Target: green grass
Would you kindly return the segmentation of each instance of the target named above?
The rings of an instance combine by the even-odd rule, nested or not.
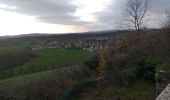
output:
[[[104,85],[102,87],[102,85],[94,88],[90,87],[91,88],[86,88],[83,92],[79,94],[78,99],[75,100],[154,100],[155,98],[155,88],[153,84],[147,81],[138,80],[138,81],[131,86],[129,87],[123,86],[119,87],[121,86],[118,86],[110,84]]]
[[[93,54],[93,53],[83,50],[79,49],[78,49],[43,49],[45,50],[41,50],[36,53],[38,53],[38,57],[34,59],[33,59],[21,66],[15,68],[14,70],[16,74],[19,73],[28,73],[40,71],[45,70],[55,69],[68,66],[72,65],[78,62],[80,62],[85,59],[84,58]]]
[[[72,66],[72,65],[80,63],[88,56],[91,56],[95,53],[90,52],[80,49],[64,49],[60,48],[62,49],[47,49],[36,51],[38,57],[32,59],[28,61],[22,65],[13,67],[0,72],[1,73],[7,77],[1,78],[4,79],[8,79],[14,77],[25,75],[40,72],[45,72],[54,69],[60,69],[60,68]]]
[[[93,56],[94,54],[95,53],[84,50],[80,49],[74,49],[54,48],[52,49],[48,49],[38,50],[34,52],[37,56],[25,62],[21,65],[19,65],[0,71],[1,74],[7,76],[0,79],[0,91],[8,91],[8,89],[15,90],[16,88],[23,87],[28,84],[31,83],[42,81],[42,80],[47,79],[53,78],[56,80],[62,80],[60,79],[67,77],[65,76],[73,77],[74,75],[74,71],[80,72],[79,74],[83,74],[81,75],[80,76],[81,77],[86,74],[80,71],[84,71],[82,67],[78,66],[89,56]],[[23,44],[20,44],[16,45],[8,45],[0,47],[0,52],[6,52],[4,51],[13,52],[19,52],[29,47],[31,47],[31,45]],[[79,77],[78,75],[76,76]]]
[[[85,50],[79,49],[67,49],[61,48],[59,49],[55,48],[53,49],[46,49],[35,51],[34,51],[37,55],[37,57],[30,60],[21,65],[13,66],[12,67],[5,70],[1,70],[0,73],[1,75],[1,73],[6,77],[16,76],[33,73],[40,71],[44,71],[59,68],[69,66],[74,64],[78,62],[81,62],[81,60],[85,60],[83,59],[87,56],[94,54]],[[36,47],[39,46],[35,43],[27,42],[22,42],[22,43],[15,44],[17,43],[11,44],[0,44],[0,51],[1,53],[6,52],[18,52],[23,51],[29,49],[30,51],[32,47]]]
[[[17,76],[11,77],[5,79],[1,79],[0,82],[0,89],[4,87],[8,87],[8,88],[12,87],[10,88],[21,86],[30,82],[34,81],[38,81],[42,79],[50,78],[54,78],[54,80],[61,79],[65,76],[63,75],[71,74],[73,70],[77,71],[76,70],[81,72],[84,69],[79,66],[75,65],[72,65],[74,66],[59,68],[60,69],[55,69],[42,71],[36,72],[29,74]]]
[[[0,44],[0,52],[8,51],[12,52],[21,51],[21,50],[30,48],[30,49],[34,47],[37,47],[39,45],[35,43],[19,43],[17,44],[4,44],[6,45]]]
[[[17,76],[5,79],[0,80],[0,87],[15,87],[25,83],[29,83],[27,82],[35,80],[42,78],[44,76],[46,76],[52,74],[52,72],[56,71],[54,70],[48,70],[50,71],[46,71],[38,72],[34,73],[25,75]]]

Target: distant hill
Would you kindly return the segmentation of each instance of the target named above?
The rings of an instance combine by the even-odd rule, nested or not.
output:
[[[124,31],[120,30],[104,30],[100,31],[94,31],[82,32],[68,33],[32,33],[28,34],[14,35],[9,36],[11,35],[1,36],[0,35],[0,39],[14,38],[23,37],[37,37],[41,36],[39,37],[48,36],[71,36],[69,35],[75,36],[79,36],[83,35],[83,36],[87,35],[91,36],[90,35],[94,36],[92,35],[105,35],[119,33],[132,32],[135,30],[128,30]],[[141,31],[147,32],[150,31],[156,31],[160,29],[150,28],[145,28]]]

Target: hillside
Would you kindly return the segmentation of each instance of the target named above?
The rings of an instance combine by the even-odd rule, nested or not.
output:
[[[141,33],[138,38],[134,33],[123,33],[94,34],[90,35],[85,34],[75,35],[71,34],[67,35],[56,35],[34,36],[14,37],[6,39],[1,39],[0,46],[0,97],[4,100],[39,100],[37,99],[44,100],[154,100],[156,92],[155,83],[155,76],[157,72],[155,69],[162,68],[163,65],[168,65],[169,60],[169,44],[168,46],[169,37],[167,33],[160,30],[153,32],[147,32]],[[47,43],[57,43],[56,41],[63,43],[66,41],[69,43],[78,43],[77,40],[81,41],[83,44],[87,44],[89,40],[93,41],[88,44],[96,43],[100,43],[100,38],[104,39],[111,40],[113,45],[104,44],[102,49],[96,49],[96,51],[90,51],[83,46],[82,48],[78,48],[75,46],[65,47],[58,47],[55,45],[55,47],[43,47],[40,41],[46,41]],[[32,48],[41,48],[42,49],[35,50]],[[67,36],[71,39],[66,40]]]
[[[85,34],[76,35],[78,34],[55,35],[51,34],[52,35],[47,35],[43,34],[43,35],[38,34],[34,35],[12,36],[3,38],[0,39],[0,60],[1,58],[0,65],[0,93],[0,97],[4,98],[9,97],[7,98],[16,98],[15,96],[20,94],[19,98],[25,95],[26,96],[25,94],[21,94],[17,92],[12,96],[8,97],[9,94],[10,96],[12,92],[20,90],[22,88],[30,87],[35,89],[35,94],[36,96],[39,90],[37,88],[38,84],[46,85],[49,84],[54,83],[58,84],[57,87],[59,86],[61,90],[65,87],[69,85],[73,84],[74,81],[83,80],[88,77],[91,77],[91,71],[83,65],[83,61],[89,60],[94,57],[96,53],[87,51],[80,48],[52,48],[46,49],[46,48],[39,50],[32,50],[32,48],[36,48],[40,46],[39,41],[56,41],[56,40],[61,42],[65,41],[69,41],[68,37],[72,41],[79,39],[79,40],[84,39],[95,39],[98,37],[108,37],[113,36],[116,40],[115,34],[116,34],[120,35],[116,33],[113,34],[111,33],[107,33],[109,34],[91,34],[93,35]],[[56,97],[61,94],[56,92],[56,96],[54,95],[51,97]],[[24,89],[25,92],[29,90],[25,89]],[[50,94],[51,93],[47,93],[43,92],[46,94]],[[31,94],[27,96],[32,96]],[[34,83],[33,87],[31,84],[33,84]]]

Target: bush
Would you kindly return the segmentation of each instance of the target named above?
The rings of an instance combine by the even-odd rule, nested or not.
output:
[[[141,79],[149,81],[154,82],[155,76],[155,72],[156,74],[155,70],[156,66],[160,64],[158,60],[153,59],[149,58],[142,58],[144,57],[140,58],[140,57],[136,59],[135,59],[132,64],[126,66],[129,66],[123,69],[125,70],[114,71],[116,72],[112,73],[114,72],[111,73],[113,74],[106,78],[109,80],[109,77],[113,83],[118,85],[125,86],[129,86],[139,79]]]
[[[112,84],[123,86],[129,86],[133,84],[137,79],[136,73],[137,69],[135,68],[127,68],[129,69],[125,69],[125,70],[114,73],[113,74],[109,76],[109,80],[113,83]]]
[[[24,63],[32,58],[36,57],[37,56],[33,51],[29,50],[22,50],[24,51],[12,52],[7,52],[9,51],[4,52],[0,52],[0,68],[1,70],[8,69],[12,67],[14,67],[18,65],[20,65]]]
[[[55,70],[47,74],[40,75],[36,76],[38,78],[30,78],[33,76],[26,78],[28,79],[24,82],[25,79],[21,81],[21,83],[13,85],[14,84],[9,84],[9,86],[1,87],[0,90],[0,96],[4,96],[5,98],[5,100],[54,100],[62,95],[65,89],[75,83],[75,82],[83,80],[88,78],[90,74],[86,68],[83,67],[85,66],[74,65],[76,66],[71,66],[66,68],[62,68],[57,70]]]
[[[93,58],[89,60],[84,62],[84,65],[88,67],[89,69],[93,70],[97,70],[98,62],[98,61],[97,57],[93,57]]]
[[[170,64],[159,64],[156,68],[157,75],[158,74],[166,74],[170,76]]]
[[[121,71],[119,75],[120,75],[123,85],[124,83],[127,87],[128,86],[132,84],[136,81],[137,78],[136,73],[136,69],[134,68],[131,68],[127,69],[123,71]]]
[[[95,82],[97,81],[89,80],[86,80],[79,82],[73,85],[69,88],[67,89],[63,95],[63,96],[60,97],[60,100],[75,100],[75,99],[79,94],[80,96],[80,94],[83,90],[83,89],[88,87],[91,86],[95,86]]]
[[[5,100],[3,96],[0,96],[0,100]]]
[[[146,80],[148,80],[154,82],[155,74],[156,73],[155,69],[156,67],[159,63],[159,61],[155,59],[149,58],[138,58],[138,60],[137,58],[135,62],[134,60],[134,62],[131,66],[135,67],[136,69],[136,75],[138,78],[142,78]]]
[[[23,64],[31,59],[36,57],[37,56],[36,53],[31,50],[22,50],[24,51],[11,52],[5,51],[7,52],[0,52],[0,78],[4,78],[8,77],[12,75],[14,75],[14,73],[15,73],[13,69],[16,67],[17,67]]]

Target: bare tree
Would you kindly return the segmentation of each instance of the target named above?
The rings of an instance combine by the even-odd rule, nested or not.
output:
[[[170,32],[170,11],[166,11],[166,17],[167,17],[166,21],[163,25],[163,29],[167,32]]]
[[[145,17],[147,17],[146,14],[149,9],[149,4],[151,0],[128,0],[125,6],[126,6],[125,10],[125,14],[127,21],[128,21],[132,24],[136,31],[137,32],[139,32],[141,29],[144,23],[146,23],[147,20],[148,22],[148,18]]]
[[[132,27],[131,22],[130,24],[127,20],[123,19],[123,20],[116,22],[115,27],[115,28],[123,31],[128,31],[126,30],[132,29]]]

